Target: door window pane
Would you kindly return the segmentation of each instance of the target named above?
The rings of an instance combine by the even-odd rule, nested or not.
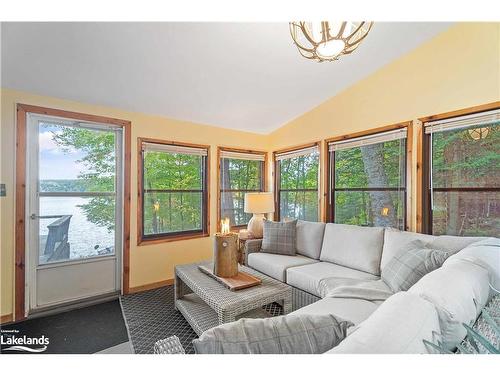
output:
[[[115,238],[115,197],[40,197],[39,202],[40,209],[39,228],[39,264],[88,258],[98,256],[114,254]]]
[[[115,192],[116,169],[115,146],[115,133],[111,131],[96,130],[55,124],[48,121],[41,121],[39,128],[39,192]]]

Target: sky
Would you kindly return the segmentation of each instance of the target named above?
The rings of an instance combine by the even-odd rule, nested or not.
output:
[[[83,165],[76,161],[80,159],[85,155],[80,151],[72,150],[68,153],[62,151],[62,149],[53,141],[53,132],[57,132],[58,127],[40,126],[39,129],[39,180],[54,179],[76,179],[79,173],[84,170]]]

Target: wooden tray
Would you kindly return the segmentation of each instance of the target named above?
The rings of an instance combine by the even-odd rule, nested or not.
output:
[[[197,266],[197,267],[204,273],[213,278],[232,291],[234,291],[247,288],[261,284],[261,280],[247,273],[241,271],[234,277],[226,278],[217,276],[213,272],[213,265],[211,264]]]

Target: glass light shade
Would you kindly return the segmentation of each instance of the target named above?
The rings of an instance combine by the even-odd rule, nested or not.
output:
[[[247,213],[261,214],[274,212],[274,200],[273,193],[269,192],[261,192],[257,193],[246,193],[245,198],[244,211]]]
[[[367,35],[371,29],[373,22],[326,21],[316,22],[311,22],[295,21],[290,23],[290,31],[292,38],[300,53],[304,57],[319,61],[330,61],[337,60],[340,56],[352,53]]]

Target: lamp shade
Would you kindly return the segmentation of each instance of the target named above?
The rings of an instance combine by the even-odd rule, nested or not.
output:
[[[252,213],[259,214],[270,213],[274,212],[274,200],[273,193],[269,192],[260,192],[256,193],[246,193],[245,198],[244,211],[247,213]]]

